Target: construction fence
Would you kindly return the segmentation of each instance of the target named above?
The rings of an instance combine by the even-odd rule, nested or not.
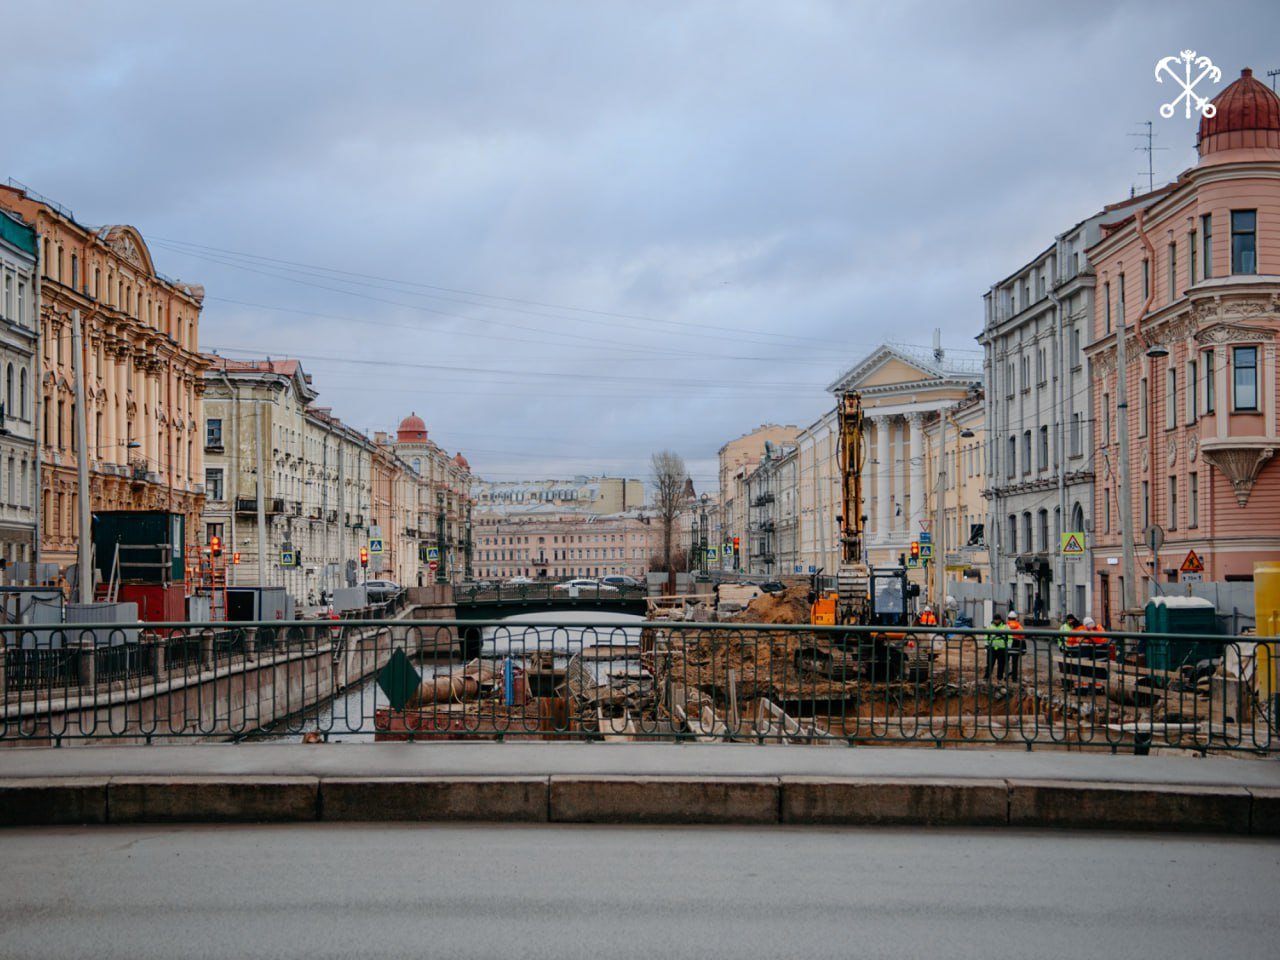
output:
[[[125,631],[98,625],[39,629],[3,626],[1,745],[165,741],[184,739],[299,738],[309,740],[573,740],[907,745],[1270,753],[1277,743],[1276,641],[1269,638],[1098,633],[1065,635],[1031,630],[992,645],[983,630],[892,629],[797,625],[652,622],[604,625],[385,619],[238,624],[159,624]]]

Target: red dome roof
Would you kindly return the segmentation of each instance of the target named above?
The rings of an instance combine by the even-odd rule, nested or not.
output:
[[[455,463],[460,467],[469,471],[469,463],[465,457],[459,452],[454,459]]]
[[[425,422],[414,413],[412,413],[400,422],[397,432],[397,442],[425,442],[428,438]]]
[[[1280,148],[1280,97],[1254,78],[1251,69],[1244,68],[1240,78],[1227,87],[1213,102],[1217,113],[1212,117],[1202,116],[1199,127],[1199,150],[1201,157],[1225,150],[1255,148]]]

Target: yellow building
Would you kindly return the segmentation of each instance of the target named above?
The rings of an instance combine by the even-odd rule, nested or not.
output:
[[[81,225],[68,210],[15,186],[0,185],[0,205],[35,226],[40,241],[40,389],[36,391],[41,462],[39,523],[42,561],[66,566],[77,559],[78,457],[87,455],[90,474],[90,507],[94,510],[158,510],[186,515],[188,531],[196,531],[203,503],[203,449],[200,441],[202,374],[208,362],[198,353],[198,324],[204,289],[158,275],[144,240],[134,227],[120,225],[95,228]],[[88,451],[77,450],[71,334],[73,310],[80,310]]]

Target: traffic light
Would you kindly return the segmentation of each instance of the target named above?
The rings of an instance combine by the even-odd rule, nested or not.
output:
[[[215,535],[210,538],[209,544],[212,558],[217,558],[221,556],[222,552],[222,545],[221,538]]]
[[[362,568],[367,568],[369,561],[369,552],[367,547],[361,547],[359,553],[360,564]]]
[[[911,541],[910,546],[910,555],[912,559],[919,559],[921,551],[920,550],[920,545],[919,541]]]
[[[737,554],[740,549],[740,538],[737,536],[733,536],[733,545],[734,553]]]
[[[233,565],[239,565],[241,562],[241,552],[234,552],[232,555],[232,561]]]

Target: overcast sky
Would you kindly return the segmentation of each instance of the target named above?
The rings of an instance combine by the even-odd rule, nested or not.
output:
[[[1178,90],[1153,83],[1155,60],[1190,46],[1223,68],[1220,90],[1248,65],[1262,78],[1280,63],[1280,3],[653,2],[380,2],[24,3],[4,2],[2,175],[61,202],[84,224],[131,223],[141,230],[162,273],[206,286],[200,345],[232,357],[300,356],[324,403],[357,428],[390,430],[412,410],[425,419],[432,438],[490,480],[594,473],[647,477],[650,452],[668,447],[686,457],[699,489],[713,485],[716,449],[762,422],[810,424],[833,402],[823,388],[881,341],[927,344],[937,326],[948,348],[975,350],[984,291],[1048,245],[1055,234],[1146,184],[1141,122],[1155,121],[1157,186],[1194,163],[1195,122],[1156,112]]]

